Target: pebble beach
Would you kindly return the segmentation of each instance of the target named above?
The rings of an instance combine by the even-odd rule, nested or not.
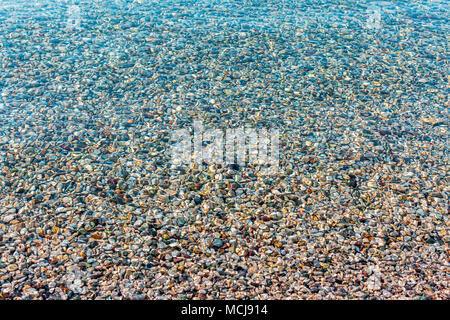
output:
[[[449,108],[449,3],[445,1],[258,0],[62,1],[0,0],[0,300],[180,299],[450,299],[448,112]],[[276,174],[263,174],[259,165],[220,164],[207,160],[174,170],[171,166],[171,132],[185,128],[191,130],[195,120],[201,120],[205,127],[221,129],[245,127],[275,129],[279,131],[279,164]]]

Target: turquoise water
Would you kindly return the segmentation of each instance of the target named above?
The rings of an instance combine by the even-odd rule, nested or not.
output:
[[[32,1],[0,0],[0,257],[0,292],[4,298],[83,298],[216,299],[269,298],[445,298],[448,281],[446,220],[448,209],[448,42],[449,36],[448,1],[145,1]],[[272,176],[262,176],[260,167],[238,163],[223,168],[209,159],[200,165],[171,171],[170,134],[180,128],[191,134],[195,119],[212,129],[249,128],[279,132],[280,164]]]

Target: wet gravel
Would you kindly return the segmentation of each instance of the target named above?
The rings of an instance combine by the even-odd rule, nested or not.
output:
[[[448,138],[448,4],[444,1],[384,1],[374,10],[370,1],[78,1],[46,1],[28,2],[4,0],[0,7],[0,299],[449,299]],[[280,163],[277,175],[263,176],[257,166],[219,166],[210,161],[174,172],[170,167],[170,133],[179,128],[191,128],[194,120],[200,118],[205,126],[222,129],[245,126],[280,130]],[[75,5],[80,11],[80,24],[69,22]],[[381,22],[370,18],[370,12],[381,12]]]

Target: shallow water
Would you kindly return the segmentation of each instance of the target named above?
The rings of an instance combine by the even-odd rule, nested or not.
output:
[[[383,298],[448,298],[448,140],[448,1],[433,1],[33,1],[0,0],[0,284],[2,297],[11,298],[191,298]],[[279,165],[275,173],[266,177],[254,163],[220,165],[210,158],[172,171],[171,135],[180,128],[192,133],[196,118],[207,128],[222,130],[244,127],[279,131]],[[214,285],[197,277],[199,273],[217,280]],[[33,284],[24,281],[25,268]],[[61,282],[69,290],[59,290]]]

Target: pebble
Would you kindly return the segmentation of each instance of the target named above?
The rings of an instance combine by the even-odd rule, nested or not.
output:
[[[223,245],[223,241],[220,239],[215,239],[213,242],[213,246],[217,248],[221,247]]]

